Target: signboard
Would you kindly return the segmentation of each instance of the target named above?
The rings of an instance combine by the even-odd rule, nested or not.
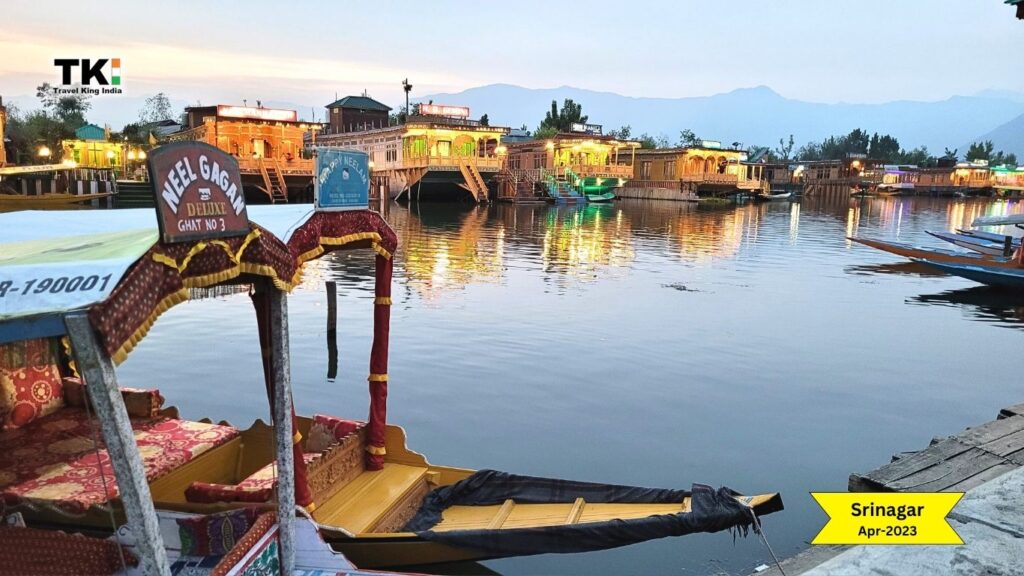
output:
[[[232,156],[210,145],[199,142],[179,142],[158,147],[148,155],[148,168],[155,196],[161,240],[168,243],[182,242],[200,239],[246,235],[249,229],[245,200],[237,160]]]
[[[217,115],[220,117],[274,121],[298,122],[297,112],[293,110],[261,108],[257,108],[241,106],[217,105]]]
[[[721,149],[723,144],[719,141],[705,140],[701,140],[701,147],[709,149]]]
[[[431,104],[420,104],[419,106],[419,111],[420,115],[430,115],[451,117],[468,118],[470,113],[469,107]]]
[[[314,202],[316,211],[366,210],[369,204],[369,189],[370,179],[368,155],[363,152],[327,147],[318,147],[316,157],[316,176],[314,180]]]
[[[602,135],[603,125],[577,123],[573,123],[570,128],[571,132],[591,134],[592,135]]]

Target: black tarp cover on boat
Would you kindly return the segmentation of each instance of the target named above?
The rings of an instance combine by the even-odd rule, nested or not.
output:
[[[455,546],[484,550],[495,557],[549,553],[575,553],[612,548],[669,536],[679,536],[699,532],[715,532],[735,528],[745,533],[753,521],[751,509],[733,498],[739,494],[725,487],[717,489],[701,484],[693,484],[692,491],[644,488],[522,476],[490,470],[482,470],[457,483],[437,489],[427,495],[418,513],[405,525],[405,530],[414,532],[423,539]],[[447,507],[460,505],[497,505],[510,498],[517,503],[572,503],[578,497],[589,503],[682,503],[685,497],[691,497],[691,512],[648,516],[644,518],[541,527],[492,530],[484,529],[433,531]],[[772,510],[781,509],[781,499]]]

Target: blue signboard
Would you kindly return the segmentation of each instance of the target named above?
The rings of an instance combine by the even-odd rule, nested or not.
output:
[[[363,210],[368,209],[370,176],[368,154],[361,152],[328,147],[318,147],[316,157],[316,175],[314,183],[315,210],[328,211],[353,210]]]

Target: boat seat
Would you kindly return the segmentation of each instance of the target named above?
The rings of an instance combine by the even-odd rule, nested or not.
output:
[[[365,471],[344,486],[329,499],[319,504],[313,514],[315,520],[321,524],[343,528],[354,534],[370,532],[378,528],[390,513],[406,504],[418,509],[423,496],[429,491],[426,467],[386,463],[382,469],[377,471]]]

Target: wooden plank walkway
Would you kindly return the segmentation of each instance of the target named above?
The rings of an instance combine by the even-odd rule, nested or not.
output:
[[[896,455],[890,463],[866,474],[851,473],[847,489],[852,492],[887,491],[926,492],[968,490],[1011,470],[1024,466],[1024,403],[1001,409],[995,420],[967,430],[958,435],[933,441],[930,446],[918,452]]]
[[[894,455],[892,462],[865,474],[854,473],[849,476],[848,488],[849,492],[922,491],[964,491],[982,484],[1014,469],[1024,467],[1024,402],[1001,409],[994,420],[945,439],[935,439],[926,449],[915,452],[905,452]],[[781,562],[787,576],[792,576],[804,573],[846,551],[851,546],[840,545],[836,546],[813,546]],[[753,572],[757,576],[782,576],[777,567],[771,566],[764,570]]]

